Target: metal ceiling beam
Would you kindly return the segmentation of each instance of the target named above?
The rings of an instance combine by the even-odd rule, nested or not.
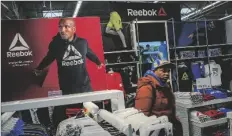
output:
[[[1,5],[8,10],[11,11],[5,4],[1,2]]]
[[[194,12],[192,12],[189,14],[181,18],[182,21],[186,21],[186,20],[195,18],[199,16],[201,16],[214,9],[227,3],[227,2],[222,1],[218,1],[216,2],[215,2],[204,7]]]
[[[76,6],[72,17],[76,17],[77,16],[79,11],[82,4],[82,1],[78,1],[76,4]]]
[[[221,18],[218,20],[228,20],[232,18],[232,14],[229,15]]]

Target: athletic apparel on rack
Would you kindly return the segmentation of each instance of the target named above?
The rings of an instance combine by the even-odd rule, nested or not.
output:
[[[120,72],[122,79],[123,85],[125,90],[129,87],[131,86],[130,78],[128,77],[130,77],[129,74],[129,70],[127,69],[122,69]]]
[[[226,114],[228,113],[226,112],[232,112],[232,109],[226,108],[219,108],[218,111],[222,112]]]
[[[194,81],[195,80],[199,78],[202,78],[204,76],[205,72],[204,62],[200,62],[202,61],[198,62],[191,63],[191,67],[194,79],[193,77]]]
[[[50,64],[56,59],[57,61],[58,71],[59,83],[60,87],[63,92],[63,94],[67,94],[85,92],[92,91],[90,83],[90,79],[87,71],[86,64],[86,57],[88,58],[92,61],[98,65],[102,64],[98,58],[88,46],[88,42],[85,39],[77,37],[77,35],[74,35],[74,40],[70,42],[61,39],[60,34],[57,34],[53,39],[49,46],[49,50],[46,56],[42,61],[37,68],[37,69],[41,70],[45,68]]]
[[[206,53],[205,50],[198,50],[198,57],[206,57]]]
[[[184,64],[180,64],[182,65],[178,65],[178,69],[179,85],[179,91],[182,92],[191,92],[192,90],[192,77],[191,72],[188,67]]]
[[[208,56],[213,57],[214,56],[218,56],[222,55],[222,52],[220,48],[217,48],[213,49],[209,49],[208,54]]]
[[[89,117],[88,116],[86,117],[78,118],[74,117],[67,119],[61,122],[58,127],[56,134],[56,136],[80,136],[78,135],[85,136],[110,136],[110,134],[98,125],[98,123]]]
[[[180,51],[180,58],[182,59],[186,59],[186,58],[190,59],[191,58],[195,58],[195,51]]]
[[[207,121],[212,120],[209,116],[205,115],[202,113],[198,111],[194,111],[196,110],[193,111],[189,114],[191,114],[191,120],[193,120],[193,121],[202,123]]]
[[[213,86],[221,86],[222,82],[221,81],[221,76],[222,72],[221,68],[219,64],[216,64],[216,62],[210,62],[209,64],[205,65],[205,75],[206,77],[210,77],[212,87]]]
[[[121,132],[116,128],[114,127],[110,124],[104,120],[100,122],[99,121],[99,125],[105,130],[111,134],[111,136],[127,136],[125,134]]]
[[[223,112],[222,112],[215,110],[210,110],[202,113],[208,116],[212,119],[218,119],[226,116],[225,115]]]
[[[217,99],[227,98],[227,97],[226,93],[220,92],[222,91],[215,90],[209,93],[212,95]]]
[[[203,97],[204,101],[207,101],[215,99],[216,98],[212,95],[208,94],[203,94]]]
[[[231,59],[227,58],[229,59],[223,59],[220,63],[220,64],[222,71],[221,80],[222,78],[222,88],[229,90],[231,90],[232,92],[232,88],[230,88],[230,83],[232,80],[232,71],[231,73],[232,65],[232,59],[230,58]]]
[[[39,124],[25,124],[23,130],[24,131],[23,135],[19,135],[22,136],[49,136],[47,131],[45,127]]]
[[[115,72],[111,73],[107,73],[106,77],[107,75],[107,88],[110,89],[115,89],[124,91],[122,80],[120,73]]]
[[[176,99],[179,101],[181,101],[187,104],[198,104],[203,102],[203,97],[201,93],[197,92],[175,92],[174,94]]]
[[[15,136],[22,135],[23,133],[23,128],[24,122],[20,119],[11,117],[11,118],[6,121],[5,123],[1,124],[1,136]]]

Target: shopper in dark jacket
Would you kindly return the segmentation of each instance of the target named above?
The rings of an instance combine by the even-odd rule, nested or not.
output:
[[[70,94],[86,92],[92,91],[90,80],[86,67],[86,57],[95,63],[100,69],[103,65],[98,58],[92,51],[88,46],[87,40],[80,38],[76,35],[76,28],[75,21],[71,18],[63,18],[65,19],[60,19],[59,24],[59,32],[52,40],[49,45],[49,50],[47,54],[39,65],[34,71],[37,76],[41,74],[44,69],[48,66],[55,60],[57,61],[58,70],[59,84],[63,94]],[[66,118],[65,112],[66,108],[71,106],[58,106],[54,108],[53,121],[56,128],[60,122]],[[44,120],[44,116],[48,116],[48,112],[39,112],[43,114],[39,118]]]
[[[150,116],[155,115],[158,117],[163,115],[167,116],[170,122],[173,123],[174,130],[174,136],[182,136],[182,127],[180,123],[176,118],[175,109],[175,98],[172,92],[170,87],[167,83],[168,78],[169,80],[169,75],[170,69],[175,66],[171,63],[163,61],[157,60],[152,65],[152,69],[147,71],[144,76],[138,80],[138,87],[137,94],[135,100],[135,108],[141,110],[145,115]],[[155,90],[153,94],[152,85]]]

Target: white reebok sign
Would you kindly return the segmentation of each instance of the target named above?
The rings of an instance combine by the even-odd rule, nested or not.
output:
[[[157,10],[151,9],[153,10],[144,10],[146,9],[139,10],[127,9],[128,15],[129,16],[157,16]]]
[[[137,10],[133,9],[127,9],[127,12],[128,16],[167,16],[167,14],[163,7],[161,7],[161,8],[157,10],[153,9],[141,9]]]
[[[80,64],[84,63],[82,57],[82,56],[78,50],[77,52],[77,50],[73,45],[69,45],[65,52],[63,57],[62,66],[71,66]],[[74,54],[71,54],[72,53]]]
[[[33,56],[32,51],[30,51],[30,49],[28,45],[25,41],[20,34],[21,33],[16,33],[16,34],[9,48],[9,52],[7,52],[7,56],[8,58],[17,57],[28,56],[32,56],[32,54]],[[18,41],[21,43],[21,46],[16,46],[16,45]]]

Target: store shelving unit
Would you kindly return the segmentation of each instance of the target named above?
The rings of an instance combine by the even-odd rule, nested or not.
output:
[[[194,127],[203,128],[216,125],[221,124],[227,123],[227,118],[222,118],[215,120],[207,121],[203,123],[196,122],[193,120],[191,120],[191,125]],[[200,129],[199,129],[200,131],[202,130]]]
[[[207,55],[206,57],[196,57],[192,58],[178,59],[173,59],[170,61],[179,61],[187,60],[191,60],[195,59],[193,60],[198,59],[208,59]],[[225,55],[211,56],[209,56],[209,58],[213,58],[222,57],[232,57],[232,54],[225,54]]]
[[[182,47],[170,48],[170,50],[181,49],[185,49],[198,48],[207,48],[207,45],[199,45],[195,46],[186,46]],[[227,43],[225,44],[216,44],[208,45],[208,47],[214,47],[227,46],[231,46],[232,44],[232,43]]]
[[[119,51],[115,51],[109,52],[104,52],[104,54],[111,54],[122,53],[135,52],[137,51],[135,50],[123,50]]]
[[[232,97],[227,97],[229,98],[221,99],[217,99],[204,102],[203,103],[194,105],[195,104],[187,104],[183,101],[179,100],[176,100],[176,113],[182,124],[183,128],[184,136],[190,136],[192,133],[192,136],[202,136],[203,129],[206,127],[212,126],[220,124],[226,123],[229,121],[225,118],[218,119],[216,120],[208,121],[204,123],[200,123],[194,122],[190,120],[190,116],[189,115],[192,109],[200,107],[204,107],[205,106],[219,104],[232,102]]]
[[[207,27],[206,26],[205,28],[205,35],[206,41],[205,45],[199,45],[199,40],[198,32],[198,30],[196,34],[197,36],[197,43],[198,45],[192,46],[177,46],[175,30],[175,21],[172,19],[171,23],[170,21],[168,22],[172,24],[173,46],[174,47],[169,48],[169,52],[173,54],[174,54],[170,60],[178,66],[179,61],[180,62],[184,62],[184,61],[188,62],[192,60],[192,61],[203,60],[208,62],[209,64],[210,60],[220,58],[232,58],[232,54],[231,53],[227,53],[219,55],[213,56],[206,55],[205,57],[201,57],[185,58],[180,58],[176,56],[180,56],[178,54],[179,51],[187,51],[191,50],[192,51],[198,49],[204,49],[206,52],[207,55],[209,51],[211,48],[216,48],[216,47],[221,49],[229,47],[232,47],[232,43],[227,43],[213,44],[209,44],[208,39],[208,34]],[[179,78],[178,76],[176,77],[177,91],[180,91],[179,86]],[[204,25],[207,26],[207,21],[210,21],[208,20],[206,20],[201,22],[204,22]],[[178,74],[178,68],[177,66],[175,70],[176,74],[177,76]],[[196,25],[196,30],[199,28],[197,23],[199,22],[195,21]],[[188,90],[191,91],[193,90]]]
[[[24,100],[17,101],[5,102],[1,103],[1,112],[11,112],[24,110],[31,109],[48,107],[52,106],[56,106],[65,105],[74,104],[92,101],[97,101],[106,100],[110,99],[112,103],[113,109],[111,110],[125,109],[124,95],[122,91],[118,90],[103,90],[101,91],[91,92],[87,93],[75,94],[60,96],[44,98],[40,98]]]
[[[126,54],[130,54],[128,55],[132,54],[136,56],[137,58],[139,54],[139,50],[137,50],[136,41],[136,29],[135,25],[131,22],[122,22],[122,23],[127,25],[127,28],[128,26],[130,30],[129,34],[130,34],[131,45],[132,49],[126,50],[122,50],[112,51],[104,52],[104,56],[107,61],[104,63],[106,63],[105,65],[108,70],[108,68],[112,68],[116,67],[116,68],[128,66],[135,66],[136,70],[137,70],[136,72],[137,76],[136,74],[137,79],[139,79],[141,77],[139,69],[139,61],[135,60],[134,60],[127,62],[122,61],[120,62],[107,62],[109,57],[107,56],[113,55],[118,56],[116,55]],[[136,91],[134,88],[137,87],[132,85],[133,90]],[[103,24],[107,24],[105,23],[100,23]],[[116,61],[116,56],[115,59]]]
[[[229,131],[229,135],[228,133],[229,136],[232,135],[232,112],[228,112],[227,114],[227,118],[229,123],[228,125]]]
[[[215,120],[204,122],[206,123],[198,123],[191,121],[191,129],[192,127],[191,131],[192,129],[191,134],[194,136],[202,136],[203,134],[203,128],[210,127],[208,126],[213,126],[227,123],[228,122],[227,118],[222,118],[220,119]]]
[[[116,65],[125,64],[134,64],[135,62],[135,64],[139,62],[137,61],[133,62],[126,62],[114,63],[108,63],[104,65],[109,66]]]

